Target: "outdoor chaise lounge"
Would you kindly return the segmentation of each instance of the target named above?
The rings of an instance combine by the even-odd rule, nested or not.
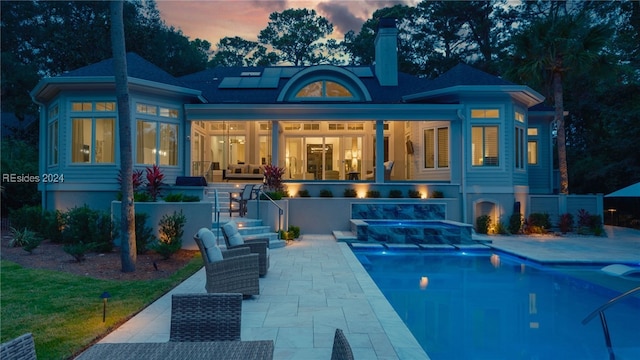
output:
[[[221,227],[224,239],[228,250],[243,248],[248,248],[252,254],[258,254],[260,267],[259,274],[262,276],[266,275],[269,267],[269,239],[265,238],[249,239],[245,239],[239,234],[237,224],[233,221],[229,221]]]
[[[242,294],[223,293],[215,294],[172,294],[170,341],[192,342],[205,341],[241,341],[241,322]]]
[[[353,360],[354,358],[350,345],[342,330],[340,329],[336,329],[334,339],[332,351],[331,360]]]
[[[5,360],[36,360],[36,356],[35,345],[32,333],[27,333],[8,341],[0,345],[0,359]]]
[[[193,237],[200,250],[203,258],[206,272],[206,284],[205,288],[208,293],[240,293],[246,296],[255,295],[259,295],[259,262],[257,253],[252,255],[249,248],[243,248],[221,251],[216,244],[215,240],[215,236],[209,229],[203,228]]]

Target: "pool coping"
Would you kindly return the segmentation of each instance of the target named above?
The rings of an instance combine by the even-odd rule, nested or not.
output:
[[[399,359],[430,359],[426,352],[418,342],[405,324],[359,261],[347,243],[338,241],[338,245],[346,261],[359,284],[364,294],[380,323],[393,347]]]

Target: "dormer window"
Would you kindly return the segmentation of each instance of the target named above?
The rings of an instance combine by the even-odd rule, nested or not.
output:
[[[353,98],[352,93],[345,87],[337,82],[324,80],[320,80],[308,84],[298,91],[295,96],[297,99],[310,98]]]

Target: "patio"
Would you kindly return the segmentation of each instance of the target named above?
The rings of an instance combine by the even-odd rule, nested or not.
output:
[[[381,293],[345,243],[338,243],[329,235],[304,235],[301,241],[292,242],[284,248],[271,250],[271,266],[267,275],[260,279],[261,295],[243,301],[242,318],[242,340],[275,340],[274,359],[330,359],[334,330],[342,327],[357,359],[429,359],[425,353]],[[520,236],[490,237],[495,248],[541,261],[559,263],[581,261],[591,261],[601,263],[640,263],[640,231],[606,226],[607,238],[578,237],[530,237]],[[139,342],[166,342],[169,338],[171,293],[204,293],[204,269],[200,271],[148,307],[122,326],[101,340],[102,343]]]

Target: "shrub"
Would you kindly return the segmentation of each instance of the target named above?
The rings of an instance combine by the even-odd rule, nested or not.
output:
[[[504,235],[508,235],[509,233],[509,232],[506,226],[501,222],[497,222],[495,226],[494,233]]]
[[[260,198],[262,200],[268,200],[267,196],[273,200],[280,200],[284,197],[285,197],[283,192],[279,191],[272,192],[270,191],[266,191],[261,193]]]
[[[146,168],[147,192],[151,197],[154,202],[157,201],[157,198],[160,194],[160,188],[164,185],[163,181],[164,175],[159,167],[155,164],[150,168]]]
[[[508,230],[511,234],[518,234],[521,232],[522,224],[522,217],[521,213],[517,212],[518,213],[514,213],[510,216]]]
[[[151,245],[156,241],[156,237],[153,233],[153,228],[146,226],[146,222],[149,216],[145,213],[135,213],[135,226],[136,246],[136,250],[137,254],[142,254],[146,253]]]
[[[351,188],[346,188],[344,191],[343,196],[346,198],[355,198],[357,195],[357,193],[355,189]]]
[[[62,231],[65,225],[65,214],[58,210],[52,211],[44,211],[43,216],[42,228],[40,233],[44,238],[48,239],[53,242],[58,243],[63,242]]]
[[[411,198],[421,198],[420,192],[416,190],[413,190],[409,189],[408,192],[408,197]]]
[[[333,197],[331,190],[325,189],[321,189],[320,192],[319,196],[322,197],[326,197],[330,198]]]
[[[71,209],[64,214],[64,220],[65,226],[62,232],[62,242],[69,245],[84,244],[93,249],[103,252],[110,252],[113,248],[113,239],[116,235],[116,229],[108,213],[90,209],[86,204],[82,207],[75,207]]]
[[[162,198],[166,202],[199,202],[200,200],[199,196],[193,195],[186,195],[182,193],[169,193]]]
[[[380,191],[376,190],[368,190],[366,193],[366,197],[369,198],[379,198],[380,196]]]
[[[77,262],[81,262],[85,260],[85,254],[93,250],[95,246],[95,243],[88,243],[81,242],[73,244],[65,244],[63,247],[63,251],[67,253],[75,258]]]
[[[573,229],[574,222],[573,215],[569,213],[564,213],[566,214],[561,214],[559,219],[558,226],[560,230],[562,233],[566,233],[572,231]]]
[[[9,214],[9,218],[11,223],[14,228],[19,229],[28,229],[32,231],[40,231],[42,228],[42,217],[43,212],[41,206],[30,206],[26,205],[16,210],[11,210]]]
[[[443,192],[438,190],[434,190],[433,192],[432,190],[430,197],[433,198],[444,198],[444,196]]]
[[[183,195],[182,202],[199,202],[201,198],[196,195]]]
[[[300,234],[300,227],[291,225],[289,225],[288,229],[288,233],[290,233],[294,239],[297,238],[299,238]]]
[[[602,225],[602,218],[598,215],[592,215],[584,209],[580,209],[578,213],[578,233],[583,234],[588,234],[590,233],[600,237],[604,231]]]
[[[402,192],[401,190],[393,189],[389,191],[389,198],[401,198],[403,197]]]
[[[174,211],[172,215],[165,214],[161,219],[159,223],[159,235],[160,237],[153,247],[153,250],[160,254],[164,259],[168,259],[182,247],[182,242],[183,228],[186,222],[186,218],[182,212],[178,213]]]
[[[310,197],[310,194],[308,190],[304,189],[298,192],[298,196],[301,197]]]
[[[491,219],[489,215],[482,215],[476,218],[476,229],[477,233],[482,234],[488,234],[490,225],[491,223]]]
[[[134,202],[149,202],[153,201],[153,199],[151,195],[146,192],[135,192],[134,195]]]
[[[526,227],[526,232],[530,234],[543,234],[547,232],[547,230],[551,228],[550,216],[546,213],[533,213],[528,216]]]
[[[31,254],[34,249],[38,247],[42,240],[42,238],[38,236],[36,232],[33,231],[26,228],[19,230],[13,227],[10,228],[12,238],[8,245],[11,247],[21,247],[30,254]]]

